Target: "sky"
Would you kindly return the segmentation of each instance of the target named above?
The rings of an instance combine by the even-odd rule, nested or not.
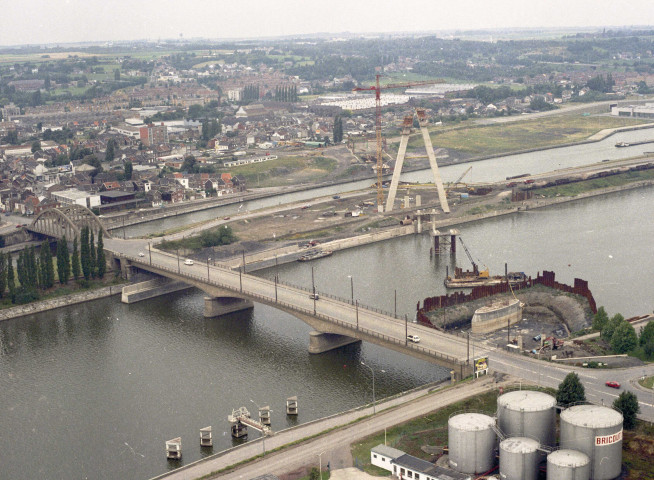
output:
[[[102,42],[147,39],[152,40],[202,37],[213,39],[255,38],[317,33],[331,33],[432,32],[441,30],[464,29],[468,30],[522,27],[608,27],[638,25],[654,25],[654,7],[653,0],[531,0],[313,0],[40,0],[0,0],[0,16],[3,20],[0,29],[0,45],[49,44],[91,41]]]

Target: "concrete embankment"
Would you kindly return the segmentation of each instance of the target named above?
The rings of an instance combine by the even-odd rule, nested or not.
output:
[[[581,200],[639,188],[654,186],[654,180],[645,180],[618,187],[609,187],[582,193],[574,197],[565,197],[543,198],[522,202],[518,205],[473,215],[466,215],[458,217],[444,218],[435,221],[435,228],[440,229],[457,226],[501,216],[514,214],[527,211]],[[383,230],[331,241],[320,244],[322,250],[336,251],[365,245],[417,233],[417,226],[415,222],[413,225],[391,227]],[[294,245],[248,254],[244,257],[248,272],[273,266],[277,263],[288,263],[296,260],[299,255],[306,252],[304,248]],[[237,268],[242,265],[243,258],[239,256],[222,262],[222,264],[231,268]],[[423,221],[422,232],[428,232],[432,226],[430,222]],[[422,211],[426,217],[433,206],[422,206]]]
[[[110,286],[51,299],[44,300],[0,310],[0,321],[11,319],[55,309],[120,294],[122,290],[123,285],[114,285]]]

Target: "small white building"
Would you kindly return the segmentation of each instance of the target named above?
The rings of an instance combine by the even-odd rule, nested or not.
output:
[[[437,466],[429,462],[410,455],[400,450],[381,444],[371,449],[371,463],[374,465],[391,472],[393,476],[402,480],[408,479],[417,480],[472,480],[471,476],[448,469]]]
[[[100,195],[96,194],[92,194],[88,192],[75,189],[61,191],[52,193],[52,197],[56,199],[61,205],[68,205],[77,204],[91,209],[91,208],[100,206]]]

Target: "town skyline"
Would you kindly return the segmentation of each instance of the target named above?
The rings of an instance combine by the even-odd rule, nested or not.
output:
[[[559,0],[528,6],[516,0],[489,2],[479,0],[466,0],[459,2],[408,0],[401,4],[386,2],[332,0],[329,4],[308,4],[299,0],[287,0],[273,4],[259,0],[251,0],[230,4],[192,0],[185,2],[183,8],[171,0],[132,2],[121,0],[111,2],[67,0],[63,2],[50,2],[43,0],[28,0],[20,4],[6,4],[2,8],[5,24],[0,32],[0,46],[33,45],[48,45],[62,43],[102,42],[194,38],[233,40],[323,34],[435,33],[439,31],[532,28],[612,28],[654,25],[654,10],[648,0],[633,0],[628,9],[607,0],[577,0],[570,2]]]

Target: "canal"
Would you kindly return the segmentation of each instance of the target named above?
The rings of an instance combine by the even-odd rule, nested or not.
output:
[[[504,156],[475,162],[450,165],[439,169],[444,182],[454,181],[472,165],[472,169],[465,177],[466,182],[491,182],[504,180],[509,176],[524,174],[538,174],[560,169],[581,166],[608,160],[622,159],[641,155],[647,151],[654,151],[654,143],[624,148],[615,148],[615,142],[633,142],[653,139],[654,129],[645,129],[619,133],[598,142],[545,150],[522,154]],[[331,195],[368,188],[374,180],[367,179],[361,181],[332,185],[310,190],[284,194],[236,204],[228,205],[131,226],[125,229],[126,235],[130,237],[143,236],[152,232],[158,232],[198,222],[284,204],[305,201],[318,197]],[[400,180],[408,182],[433,182],[433,178],[430,170],[421,170],[403,174]]]

